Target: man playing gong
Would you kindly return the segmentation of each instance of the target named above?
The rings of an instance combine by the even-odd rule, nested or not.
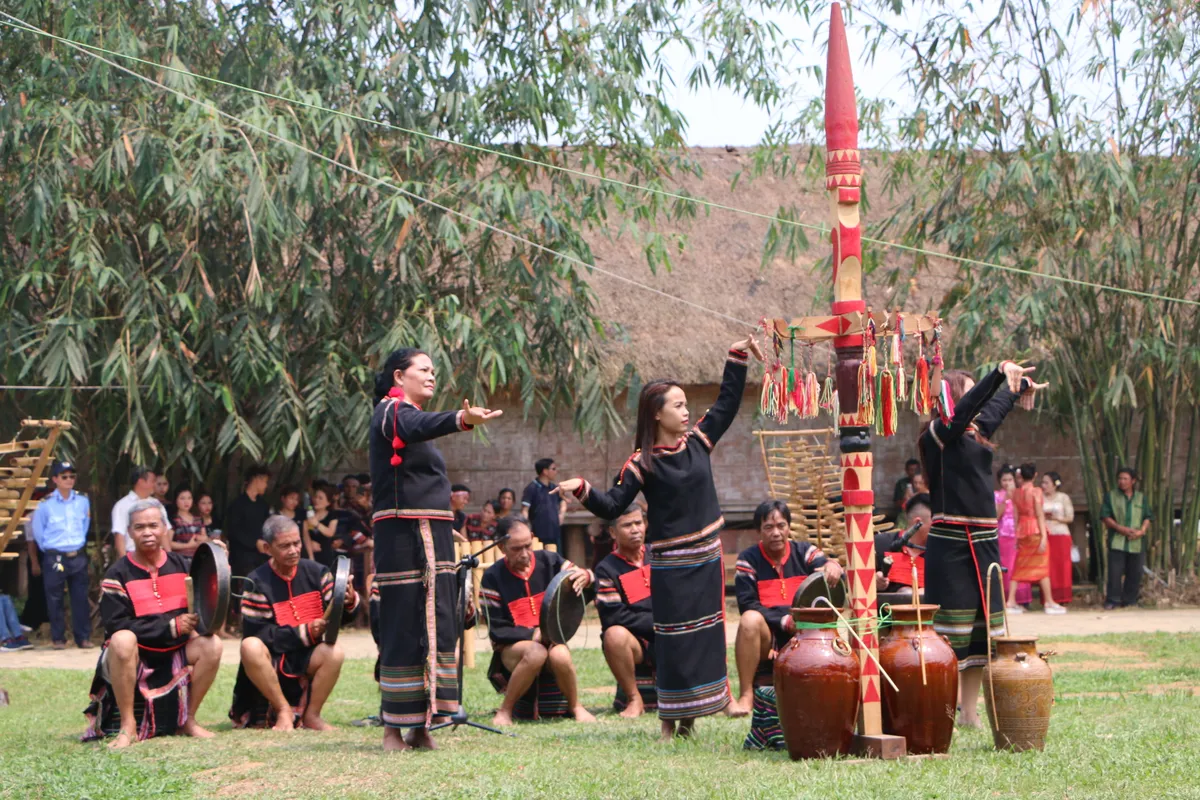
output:
[[[603,653],[619,687],[614,707],[623,718],[634,718],[657,705],[653,661],[654,631],[650,582],[650,566],[645,560],[644,541],[646,528],[645,515],[641,507],[636,504],[608,525],[615,543],[614,551],[601,560],[595,570],[597,584],[595,604],[601,620]]]
[[[158,501],[148,497],[130,504],[125,522],[132,547],[109,568],[101,583],[100,613],[106,636],[91,689],[91,703],[85,713],[90,723],[84,742],[116,733],[110,747],[121,748],[158,735],[178,734],[204,738],[214,735],[195,722],[195,714],[216,676],[223,647],[215,635],[197,635],[198,616],[188,610],[185,563],[181,555],[163,550],[162,543],[167,526],[165,510]]]
[[[808,542],[791,540],[791,513],[787,504],[779,500],[769,500],[760,504],[754,512],[754,523],[759,532],[760,542],[740,553],[736,565],[735,589],[740,615],[735,647],[740,693],[727,712],[732,716],[746,716],[752,709],[755,676],[760,664],[770,658],[772,651],[782,647],[794,633],[790,611],[794,595],[808,576],[822,571],[829,586],[841,581],[843,570],[837,561],[828,559],[820,549]]]
[[[532,533],[527,521],[518,517],[506,517],[498,523],[496,536],[504,541],[501,547],[504,557],[486,570],[481,582],[481,602],[487,614],[489,634],[494,652],[488,671],[489,679],[504,698],[492,721],[495,726],[512,725],[514,717],[526,719],[571,715],[578,722],[594,722],[596,718],[580,704],[575,668],[566,644],[543,643],[540,626],[543,597],[552,579],[561,572],[575,572],[569,581],[577,594],[593,584],[594,576],[589,570],[581,569],[555,552],[532,549]]]
[[[242,598],[243,630],[241,659],[229,715],[236,728],[271,726],[276,731],[291,731],[296,725],[319,732],[333,729],[320,714],[339,677],[345,655],[340,646],[322,641],[329,624],[324,612],[333,600],[334,578],[329,569],[314,561],[301,558],[301,535],[294,519],[276,514],[265,521],[262,534],[270,560],[253,571]],[[351,582],[347,582],[342,622],[351,621],[359,600]]]

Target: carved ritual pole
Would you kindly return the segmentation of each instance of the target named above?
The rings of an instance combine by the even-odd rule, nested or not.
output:
[[[833,315],[866,312],[862,294],[860,196],[862,172],[858,143],[857,109],[848,44],[839,3],[832,4],[827,57],[825,108],[826,152],[826,184],[832,216]],[[842,472],[842,501],[845,508],[847,565],[853,618],[874,620],[876,613],[875,567],[872,517],[874,506],[872,483],[873,460],[869,425],[860,413],[858,375],[863,355],[863,333],[833,337],[837,358],[835,372],[839,403],[838,421]],[[856,645],[862,669],[859,748],[882,756],[885,745],[869,743],[881,735],[880,678],[877,665],[863,650],[877,651],[877,631],[868,622],[859,630],[865,646]]]

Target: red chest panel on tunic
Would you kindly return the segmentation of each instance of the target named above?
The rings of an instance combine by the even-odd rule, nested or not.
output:
[[[523,597],[510,602],[508,606],[516,626],[537,628],[540,624],[540,613],[544,592],[540,592],[530,597]]]
[[[134,607],[134,614],[139,617],[163,613],[179,609],[186,609],[187,605],[185,585],[185,575],[180,572],[166,575],[161,575],[156,579],[141,579],[127,582],[124,587]]]
[[[310,622],[323,616],[324,611],[320,593],[316,591],[311,591],[294,597],[289,601],[283,601],[273,604],[276,624],[295,627]]]
[[[629,603],[635,604],[651,596],[650,579],[650,565],[643,565],[641,568],[621,575],[620,580],[623,590]]]
[[[910,586],[912,582],[912,565],[915,561],[917,568],[918,588],[923,588],[925,584],[925,565],[924,558],[919,556],[914,559],[904,552],[898,552],[889,554],[892,560],[892,566],[887,576],[889,582]]]
[[[760,604],[767,607],[790,606],[793,598],[807,576],[802,575],[787,578],[783,580],[776,579],[760,580],[757,585]]]

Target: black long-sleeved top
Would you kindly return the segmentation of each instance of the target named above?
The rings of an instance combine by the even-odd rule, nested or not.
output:
[[[388,397],[378,403],[372,417],[369,439],[369,459],[372,482],[373,520],[426,518],[452,520],[454,515],[450,510],[450,484],[442,455],[432,443],[432,439],[472,428],[462,422],[463,411],[426,412],[410,402]],[[394,454],[401,458],[401,465],[393,466],[391,461]]]
[[[639,450],[627,460],[621,471],[618,485],[606,492],[598,492],[586,480],[574,494],[593,514],[604,519],[613,519],[626,511],[640,490],[644,494],[649,507],[646,542],[653,549],[671,548],[704,538],[721,528],[724,523],[713,481],[710,454],[737,414],[745,388],[747,369],[747,353],[730,350],[719,393],[715,403],[675,445],[654,447],[652,473],[643,467],[647,454]]]
[[[134,633],[142,650],[154,652],[172,652],[187,643],[189,636],[177,633],[175,618],[187,612],[185,581],[188,571],[184,558],[174,552],[160,551],[163,557],[156,570],[150,571],[133,562],[128,554],[115,562],[107,571],[101,583],[100,613],[107,640],[119,631],[126,630]]]
[[[244,491],[230,504],[225,516],[226,527],[223,532],[223,537],[229,546],[231,563],[240,567],[251,564],[256,567],[266,561],[267,557],[257,549],[257,543],[261,538],[263,526],[270,514],[270,508],[263,496],[253,501]]]
[[[600,619],[603,632],[613,626],[622,626],[638,637],[648,641],[654,638],[649,564],[643,562],[640,566],[636,566],[614,551],[601,560],[595,569],[596,587],[595,603]]]
[[[533,559],[526,574],[518,575],[510,569],[505,559],[496,562],[485,571],[480,586],[480,601],[487,611],[489,636],[494,646],[531,640],[540,623],[541,606],[545,592],[551,580],[561,572],[576,569],[576,565],[555,552],[541,550],[533,552]]]
[[[821,550],[808,542],[789,541],[783,559],[776,564],[769,558],[761,544],[756,544],[741,552],[736,563],[735,590],[740,614],[752,610],[762,614],[776,638],[783,636],[782,623],[784,618],[789,615],[793,598],[804,580],[827,562],[827,558]]]
[[[302,558],[290,579],[279,574],[270,562],[259,567],[249,576],[253,582],[254,589],[245,591],[242,598],[243,636],[260,638],[272,654],[279,655],[310,649],[320,643],[320,637],[314,639],[310,632],[310,623],[323,617],[325,606],[332,600],[334,584],[333,576],[329,569],[315,561]],[[351,621],[358,603],[358,594],[344,604],[343,622]]]
[[[992,475],[993,450],[976,439],[976,433],[990,440],[1019,397],[1008,389],[1003,371],[1000,366],[981,380],[959,400],[949,425],[936,418],[920,437],[919,444],[927,475],[932,504],[933,524],[971,528],[994,528],[997,524]]]

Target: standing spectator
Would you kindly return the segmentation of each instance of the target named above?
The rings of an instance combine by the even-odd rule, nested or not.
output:
[[[169,496],[170,488],[170,484],[169,480],[165,474],[156,474],[154,492],[153,496],[160,502],[166,510],[169,518],[175,516],[175,508]]]
[[[450,505],[450,510],[454,513],[453,530],[464,535],[467,517],[465,510],[470,501],[470,488],[464,484],[455,484],[451,486]]]
[[[25,526],[24,533],[27,550],[27,596],[25,604],[20,615],[20,625],[24,632],[36,631],[45,623],[49,623],[49,617],[42,573],[42,554],[34,538],[31,524]],[[47,486],[43,484],[35,489],[32,500],[42,501],[53,489],[47,490]]]
[[[522,498],[523,513],[530,523],[534,536],[544,544],[559,547],[561,536],[561,525],[566,511],[566,501],[551,492],[557,488],[556,478],[558,473],[557,465],[553,459],[543,458],[535,462],[536,478],[525,488]]]
[[[302,498],[299,488],[291,485],[284,485],[279,492],[279,507],[278,514],[294,521],[298,529],[302,528],[306,518],[306,513],[302,507]]]
[[[1013,495],[1013,503],[1016,514],[1016,536],[1017,550],[1011,577],[1007,602],[1009,615],[1024,613],[1024,609],[1017,605],[1016,596],[1021,583],[1036,584],[1040,587],[1043,610],[1046,614],[1066,614],[1066,609],[1053,600],[1050,579],[1050,552],[1044,510],[1044,499],[1041,489],[1035,485],[1036,467],[1031,463],[1021,464],[1017,471],[1021,481]]]
[[[220,539],[222,531],[222,525],[220,521],[214,514],[214,503],[211,494],[202,491],[196,498],[196,507],[197,513],[204,525],[210,539]]]
[[[174,502],[175,514],[171,522],[172,534],[169,550],[183,556],[190,566],[190,561],[201,544],[209,541],[208,532],[201,517],[193,513],[194,499],[191,489],[182,485],[176,492]]]
[[[234,575],[246,576],[267,560],[267,556],[259,547],[263,526],[271,512],[264,496],[269,484],[270,472],[262,465],[253,465],[245,473],[244,490],[230,505],[225,516],[226,527],[223,534],[229,548],[231,570]]]
[[[0,592],[0,652],[15,652],[34,648],[25,636],[24,630],[17,615],[11,597]]]
[[[481,513],[469,515],[466,519],[463,533],[467,536],[469,541],[476,541],[491,542],[494,537],[497,525],[496,501],[488,500],[483,505]]]
[[[505,487],[501,489],[498,494],[497,516],[501,519],[514,514],[515,500],[515,493],[513,489]]]
[[[1144,561],[1143,539],[1149,531],[1153,518],[1143,493],[1134,489],[1138,479],[1135,469],[1123,467],[1117,472],[1117,489],[1106,494],[1102,510],[1102,522],[1111,532],[1109,545],[1108,584],[1104,608],[1108,611],[1117,607],[1137,606]]]
[[[339,532],[339,520],[332,506],[332,498],[335,493],[333,485],[322,483],[314,483],[311,495],[312,508],[308,513],[302,527],[302,546],[307,558],[331,568],[336,558],[335,541]]]
[[[999,562],[1003,568],[1002,581],[1004,597],[1008,597],[1010,592],[1011,574],[1017,553],[1016,534],[1016,513],[1013,503],[1016,487],[1015,467],[1005,463],[997,473],[998,490],[993,491],[997,510],[997,528],[999,555]],[[1024,605],[1031,601],[1031,591],[1025,586],[1018,589],[1017,605]]]
[[[133,470],[131,478],[132,487],[129,493],[120,499],[112,508],[111,527],[114,549],[118,559],[134,549],[133,541],[128,532],[129,509],[134,503],[151,497],[155,491],[157,480],[153,469],[143,466],[136,466]],[[169,524],[165,533],[168,537],[171,532]],[[166,540],[162,547],[166,549]]]
[[[90,522],[90,504],[87,497],[74,490],[77,475],[73,464],[67,460],[53,463],[50,474],[56,490],[38,504],[31,520],[33,535],[42,554],[42,572],[51,625],[51,638],[55,650],[65,649],[66,637],[64,590],[70,593],[72,627],[76,645],[81,648],[91,648],[91,613],[88,599],[89,577],[89,562],[85,550]]]
[[[907,501],[917,493],[913,485],[913,478],[919,474],[921,469],[919,459],[911,458],[905,462],[905,475],[896,482],[893,493],[893,506],[897,515],[901,513]]]
[[[1041,485],[1043,492],[1043,504],[1049,544],[1051,592],[1054,602],[1062,604],[1070,603],[1073,597],[1072,586],[1071,537],[1070,524],[1074,519],[1073,505],[1068,494],[1061,490],[1061,478],[1057,472],[1049,471],[1043,475]]]
[[[348,474],[343,477],[340,487],[341,493],[336,506],[340,508],[349,508],[353,499],[357,496],[360,488],[360,482],[357,474]]]

